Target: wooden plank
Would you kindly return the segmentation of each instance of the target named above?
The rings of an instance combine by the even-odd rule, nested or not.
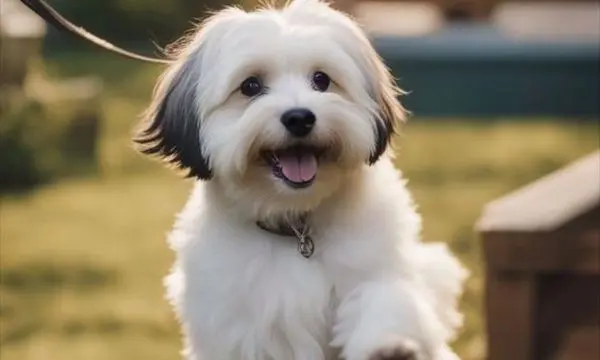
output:
[[[598,328],[588,327],[586,328],[578,328],[571,331],[566,334],[562,342],[562,345],[553,358],[557,360],[577,360],[588,359],[592,360],[596,359],[600,359],[600,331]]]
[[[486,263],[490,266],[502,270],[537,272],[556,272],[600,274],[600,229],[591,229],[580,234],[575,234],[565,237],[554,234],[540,233],[491,233],[485,234],[483,241],[483,248]]]
[[[540,303],[538,308],[537,325],[538,330],[536,355],[541,359],[572,360],[600,359],[600,286],[600,275],[576,275],[552,274],[539,277],[538,287],[538,299]]]
[[[533,274],[510,272],[504,272],[488,267],[487,271],[486,294],[485,304],[487,321],[488,349],[487,360],[530,360],[534,358],[535,345],[536,283],[536,278]]]
[[[477,229],[482,232],[518,231],[527,232],[554,231],[565,225],[570,221],[598,207],[600,203],[600,151],[596,151],[560,170],[546,176],[508,195],[494,201],[487,205],[477,224]]]

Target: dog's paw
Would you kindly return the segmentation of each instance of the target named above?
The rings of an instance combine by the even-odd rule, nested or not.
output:
[[[423,360],[418,344],[413,341],[409,340],[397,340],[397,341],[382,347],[371,354],[368,360]]]

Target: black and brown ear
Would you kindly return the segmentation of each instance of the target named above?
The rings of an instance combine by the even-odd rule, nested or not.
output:
[[[196,90],[196,85],[199,78],[198,66],[193,66],[194,56],[186,58],[173,64],[160,79],[155,90],[152,102],[145,113],[141,128],[134,137],[134,141],[141,153],[157,156],[172,165],[187,172],[187,177],[194,177],[198,179],[207,180],[211,178],[212,174],[208,158],[203,152],[200,133],[201,119],[199,120]]]
[[[396,131],[398,126],[405,121],[406,116],[406,112],[399,101],[398,97],[404,93],[398,88],[392,76],[378,56],[374,55],[375,81],[373,88],[374,95],[378,108],[377,115],[374,123],[375,139],[375,144],[372,152],[368,160],[369,165],[375,164],[385,152],[391,142],[393,136]]]

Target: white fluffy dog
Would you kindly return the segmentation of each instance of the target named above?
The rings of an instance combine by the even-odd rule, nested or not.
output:
[[[396,98],[400,91],[361,29],[350,18],[317,0],[297,0],[281,9],[267,8],[249,13],[233,7],[216,13],[179,45],[172,63],[159,82],[143,128],[136,139],[143,152],[160,156],[199,180],[169,239],[178,259],[165,284],[184,330],[188,360],[353,360],[398,359],[457,360],[449,345],[462,321],[456,305],[466,273],[443,244],[425,244],[420,241],[420,220],[404,183],[386,151],[395,127],[401,122],[405,113]]]

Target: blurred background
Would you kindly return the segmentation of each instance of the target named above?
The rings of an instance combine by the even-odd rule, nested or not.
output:
[[[5,360],[70,359],[178,359],[181,346],[179,329],[163,296],[162,280],[174,258],[164,238],[192,185],[157,163],[135,153],[129,139],[163,67],[129,60],[99,50],[48,27],[17,0],[0,0],[0,197],[0,357]],[[398,166],[404,171],[424,218],[424,238],[428,241],[446,241],[472,272],[462,304],[467,324],[454,346],[465,360],[485,359],[486,349],[485,319],[482,307],[484,279],[480,239],[473,227],[485,204],[598,149],[599,89],[600,9],[597,1],[472,0],[384,1],[338,0],[334,6],[351,13],[362,23],[407,94],[402,100],[413,115],[396,140]],[[122,47],[149,54],[179,37],[196,18],[230,3],[220,0],[49,0],[69,20]],[[238,4],[250,9],[257,5],[251,0]]]

